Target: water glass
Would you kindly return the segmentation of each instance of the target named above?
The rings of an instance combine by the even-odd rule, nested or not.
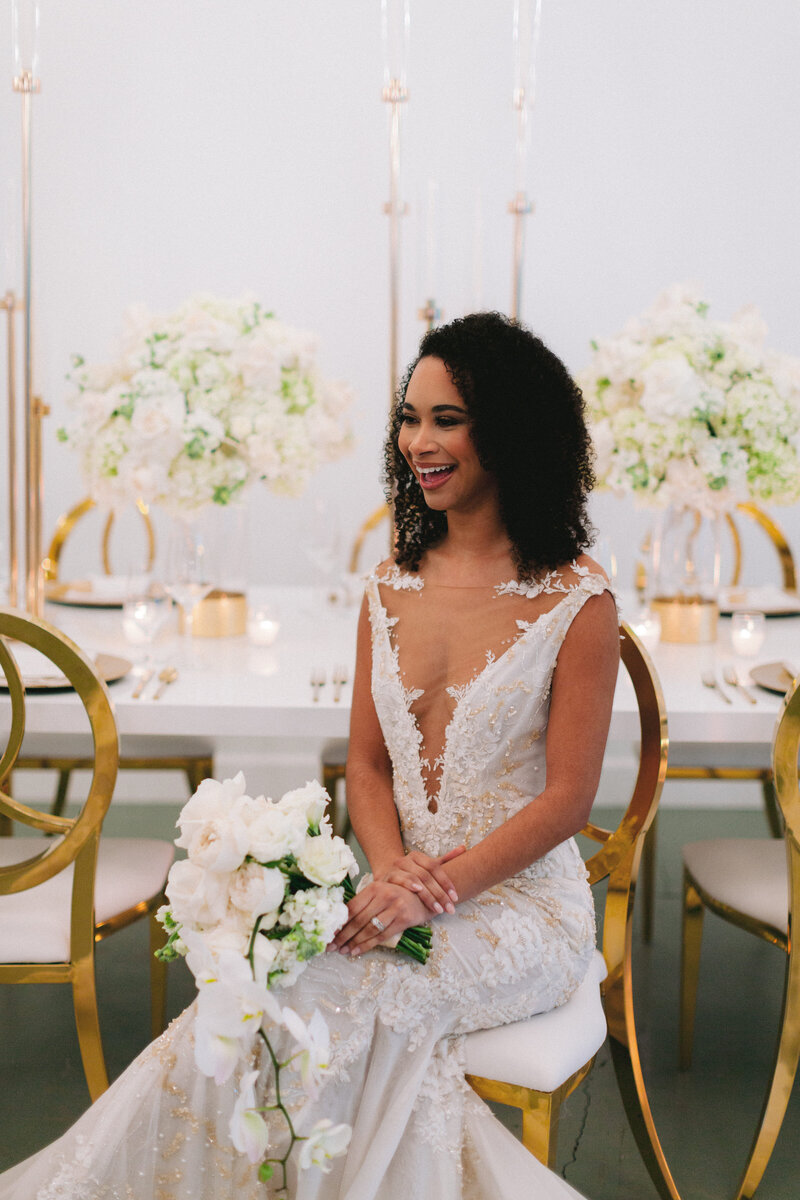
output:
[[[762,648],[766,635],[766,618],[764,612],[752,611],[742,611],[733,613],[731,620],[731,643],[734,651],[737,655],[748,658],[755,657]]]

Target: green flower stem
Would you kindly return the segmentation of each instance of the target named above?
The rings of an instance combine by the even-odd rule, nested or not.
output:
[[[275,1078],[275,1094],[276,1104],[266,1106],[256,1111],[280,1111],[287,1124],[290,1137],[289,1145],[283,1157],[279,1158],[270,1157],[263,1160],[259,1172],[259,1178],[266,1182],[272,1173],[262,1174],[264,1168],[273,1163],[281,1166],[282,1176],[282,1183],[277,1191],[286,1192],[288,1187],[287,1172],[287,1163],[295,1144],[306,1139],[296,1133],[290,1115],[281,1098],[280,1085],[280,1074],[282,1067],[287,1066],[291,1059],[284,1063],[279,1062],[269,1039],[264,1031],[260,1027],[259,1032],[268,1050],[273,1067]]]

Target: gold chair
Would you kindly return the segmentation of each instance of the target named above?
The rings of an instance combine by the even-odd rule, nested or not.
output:
[[[638,774],[631,799],[617,829],[609,831],[589,823],[582,834],[601,845],[586,863],[592,885],[607,879],[601,954],[598,950],[587,978],[563,1006],[527,1020],[469,1034],[465,1040],[467,1080],[480,1097],[515,1107],[522,1111],[524,1145],[545,1164],[555,1166],[560,1105],[587,1074],[608,1033],[621,1095],[638,1147],[658,1191],[665,1200],[678,1200],[678,1193],[658,1139],[644,1083],[634,1020],[631,960],[634,895],[643,843],[656,811],[666,771],[668,742],[666,713],[660,686],[648,655],[628,626],[621,626],[621,656],[637,697],[641,734]]]
[[[180,755],[139,756],[125,755],[119,758],[119,768],[125,770],[152,770],[181,771],[186,777],[191,795],[203,780],[213,776],[213,757],[208,754],[178,754]],[[86,756],[81,757],[47,754],[32,755],[20,755],[15,764],[15,770],[53,770],[57,772],[57,783],[51,811],[56,817],[63,814],[73,771],[91,769],[92,759]],[[58,585],[61,556],[67,540],[83,517],[96,508],[96,502],[88,496],[59,518],[43,564],[43,570],[48,592],[51,596]],[[146,540],[145,568],[148,572],[152,568],[155,558],[155,535],[148,507],[142,500],[137,500],[135,506],[142,519]],[[112,575],[111,552],[111,538],[114,522],[114,511],[107,515],[103,528],[101,548],[103,570],[106,575]]]
[[[717,839],[684,845],[684,890],[680,1019],[680,1067],[687,1070],[691,1062],[704,911],[708,910],[783,950],[787,955],[780,1029],[773,1070],[752,1147],[735,1198],[751,1198],[760,1183],[780,1131],[800,1059],[800,954],[791,932],[800,926],[800,791],[798,787],[798,753],[800,749],[800,678],[786,695],[773,740],[772,760],[778,800],[785,824],[784,839]]]
[[[163,942],[163,932],[153,916],[164,899],[165,881],[175,851],[170,843],[146,839],[101,838],[101,827],[113,793],[118,763],[118,738],[112,705],[105,687],[88,658],[55,627],[7,609],[0,609],[0,668],[6,679],[12,710],[10,734],[0,762],[0,815],[39,832],[40,837],[0,837],[0,984],[61,983],[71,984],[80,1051],[89,1091],[93,1101],[109,1086],[101,1041],[95,981],[95,942],[145,916],[149,916],[151,951]],[[40,812],[12,799],[3,788],[18,755],[24,737],[26,697],[9,638],[35,648],[65,674],[87,713],[93,744],[92,777],[86,798],[76,818],[66,818]],[[150,956],[152,1036],[163,1030],[166,998],[166,966]]]
[[[696,765],[689,761],[681,762],[681,758],[692,759],[691,749],[676,747],[672,754],[666,779],[693,780],[757,781],[761,784],[764,810],[771,836],[778,838],[782,837],[782,823],[776,802],[772,771],[768,765],[750,766],[727,766],[723,757],[716,763]],[[797,592],[797,579],[793,555],[784,534],[770,516],[752,502],[737,504],[736,512],[752,521],[769,537],[779,560],[783,588],[790,592]],[[654,915],[655,861],[657,838],[657,823],[656,819],[646,840],[642,869],[643,911],[642,933],[646,942],[651,941]],[[729,586],[734,587],[740,583],[743,559],[741,536],[734,515],[727,513],[726,522],[731,538],[733,560]],[[637,571],[638,583],[644,586],[644,567],[640,563]]]

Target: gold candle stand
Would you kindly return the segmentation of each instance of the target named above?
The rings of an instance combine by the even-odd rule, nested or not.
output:
[[[16,379],[15,314],[21,309],[23,316],[23,367],[25,458],[25,568],[24,609],[39,618],[43,610],[42,548],[42,500],[43,496],[41,420],[49,411],[34,392],[33,375],[32,282],[32,234],[31,211],[32,179],[32,96],[40,92],[40,82],[30,70],[23,70],[13,79],[13,90],[22,97],[22,184],[23,284],[21,303],[11,291],[6,292],[3,302],[7,317],[8,363],[9,495],[9,601],[12,607],[19,606],[19,557],[16,525],[18,505],[18,478],[16,466],[17,442],[16,410],[17,406]]]

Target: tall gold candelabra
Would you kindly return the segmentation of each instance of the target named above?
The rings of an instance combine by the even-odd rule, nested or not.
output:
[[[515,0],[513,19],[514,78],[513,101],[516,131],[515,160],[515,194],[509,205],[509,211],[513,217],[511,315],[514,320],[519,319],[521,309],[525,240],[525,218],[535,210],[527,195],[527,164],[532,112],[535,98],[536,72],[536,57],[541,21],[541,0]]]
[[[25,569],[24,608],[39,618],[43,613],[42,567],[42,460],[41,421],[48,411],[34,391],[33,367],[32,292],[32,235],[31,212],[32,178],[32,97],[40,91],[40,82],[31,69],[23,69],[14,77],[13,88],[21,97],[22,125],[22,206],[23,286],[21,300],[11,290],[7,291],[2,303],[7,319],[9,475],[9,602],[13,608],[19,605],[20,577],[17,529],[19,484],[16,455],[18,451],[15,316],[21,310],[23,325],[23,366],[25,469]]]
[[[400,129],[402,105],[408,101],[408,90],[399,80],[393,78],[382,90],[382,100],[390,106],[390,198],[383,208],[389,217],[390,233],[390,330],[389,369],[390,389],[389,406],[391,410],[399,380],[400,298],[401,266],[400,259],[401,237],[400,220],[408,211],[400,196],[400,170],[401,160]]]

